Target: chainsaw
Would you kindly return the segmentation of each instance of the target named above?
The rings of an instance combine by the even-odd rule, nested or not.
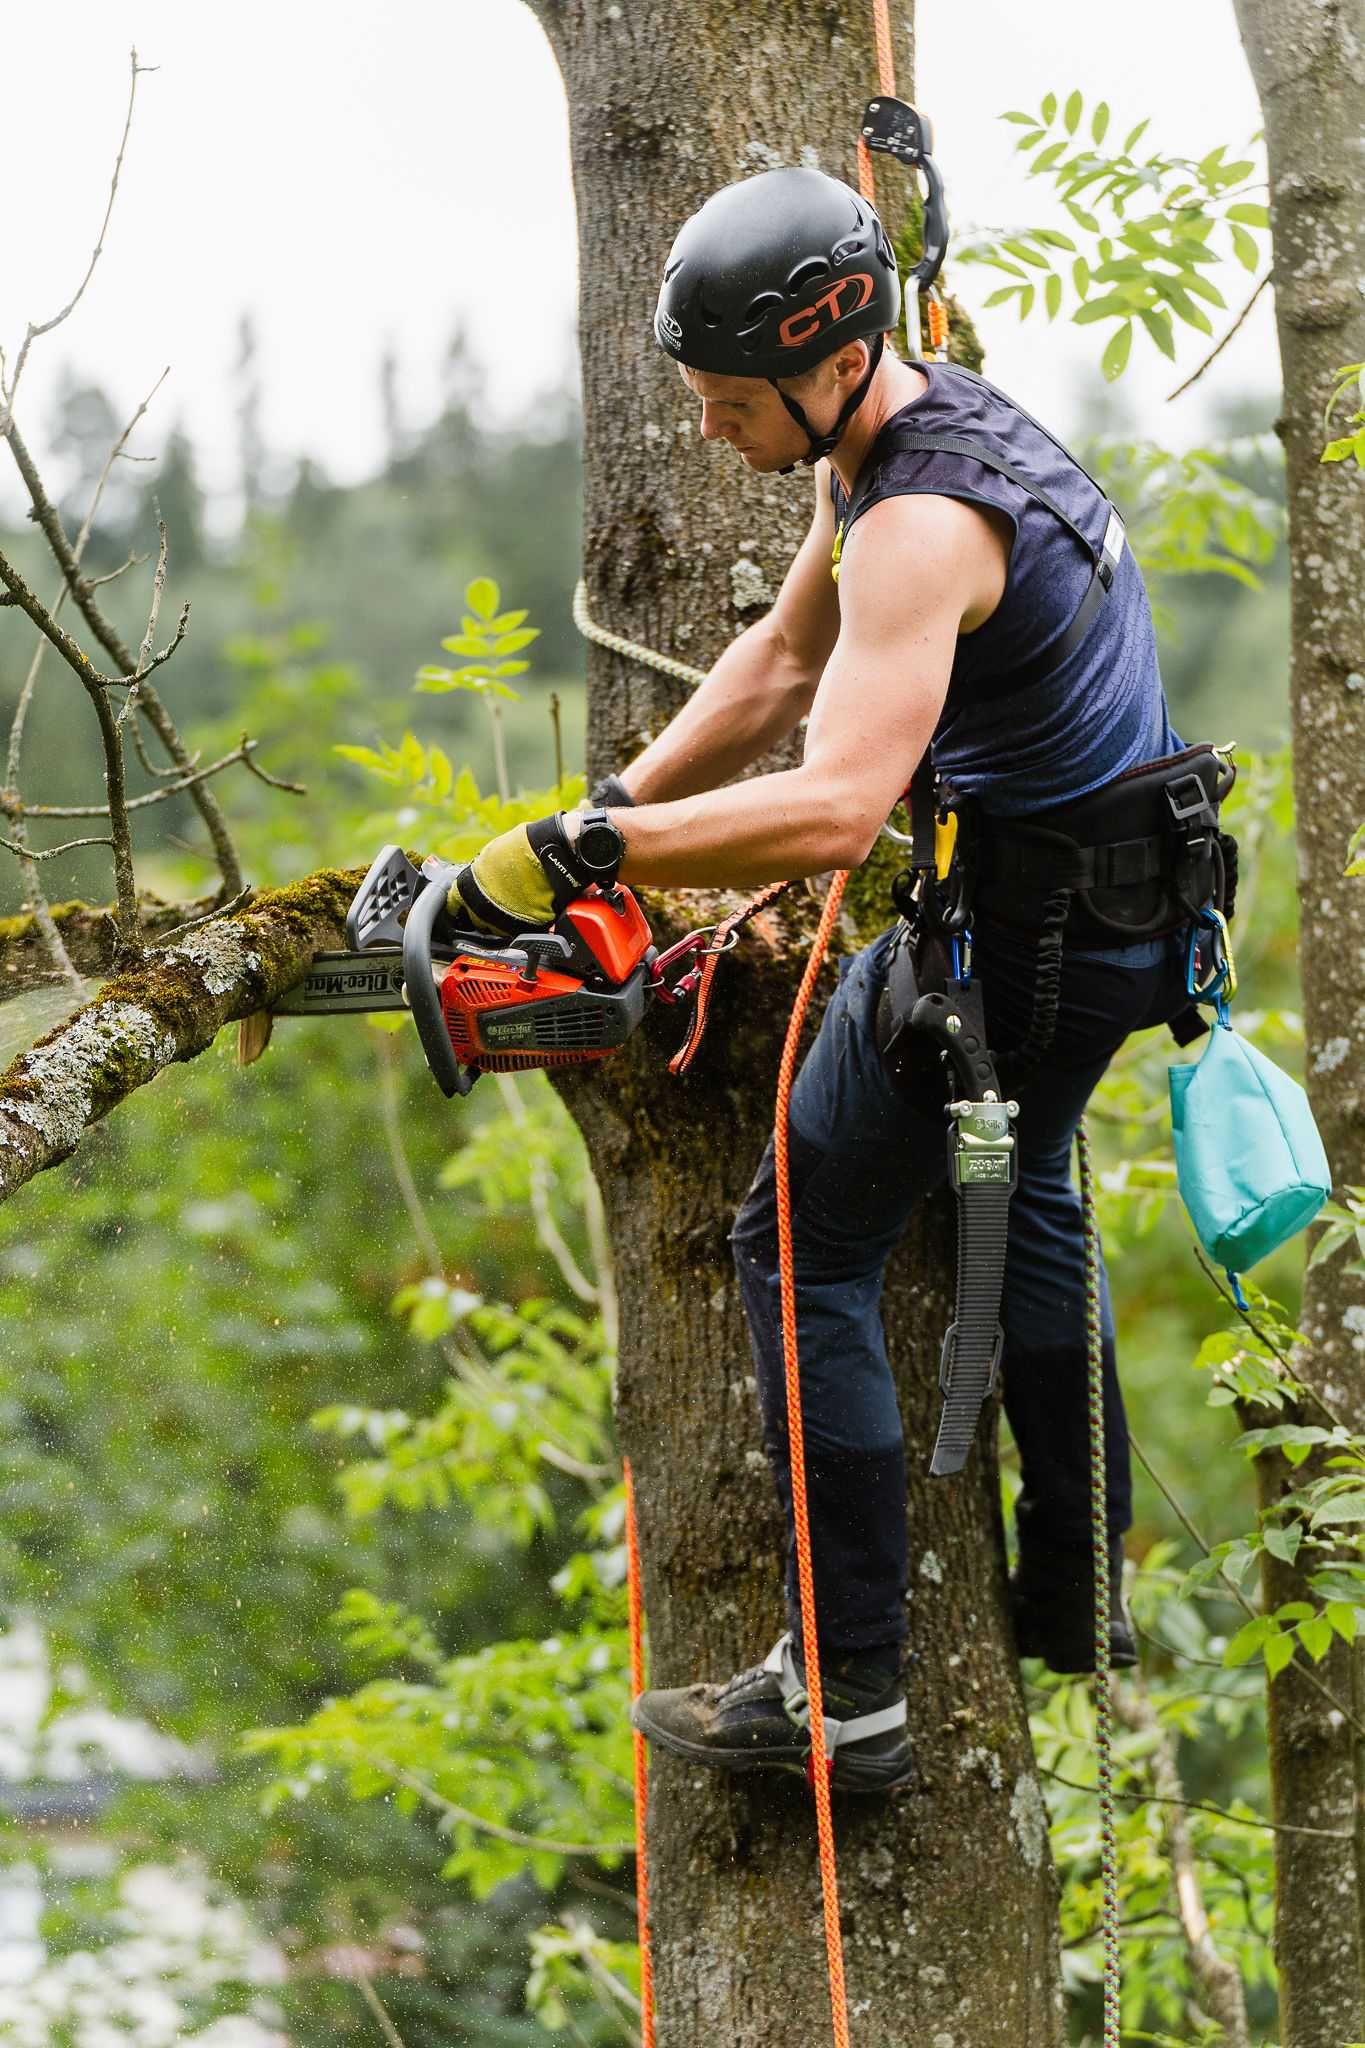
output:
[[[733,941],[725,927],[706,927],[660,953],[635,895],[623,884],[591,885],[561,909],[553,924],[506,939],[453,924],[447,903],[456,867],[432,855],[418,867],[400,847],[389,845],[377,855],[350,906],[345,927],[349,951],[317,953],[306,973],[274,1006],[276,1014],[311,1016],[409,1009],[432,1074],[447,1097],[468,1095],[479,1073],[551,1068],[601,1060],[620,1048],[639,1026],[651,1001],[681,1002],[695,990],[709,961]]]

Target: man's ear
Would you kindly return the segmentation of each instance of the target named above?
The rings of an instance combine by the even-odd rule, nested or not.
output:
[[[836,376],[841,383],[851,387],[856,385],[866,373],[870,356],[870,346],[860,338],[848,342],[837,351],[834,365]]]

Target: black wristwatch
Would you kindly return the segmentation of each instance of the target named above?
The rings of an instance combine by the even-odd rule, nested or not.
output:
[[[586,879],[605,887],[614,885],[626,851],[623,834],[604,810],[594,809],[583,814],[574,848],[576,860]]]

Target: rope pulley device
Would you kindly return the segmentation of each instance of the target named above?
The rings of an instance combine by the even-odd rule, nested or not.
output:
[[[907,339],[917,354],[920,346],[919,300],[922,292],[927,293],[931,357],[942,360],[946,355],[948,326],[946,308],[936,285],[947,251],[949,229],[943,178],[933,155],[933,132],[930,120],[905,102],[885,94],[867,102],[860,130],[862,140],[869,152],[890,155],[912,173],[923,176],[922,223],[922,254],[904,280]]]

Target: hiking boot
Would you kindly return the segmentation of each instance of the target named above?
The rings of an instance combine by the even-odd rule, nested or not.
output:
[[[1075,1676],[1095,1669],[1094,1578],[1092,1553],[1088,1548],[1076,1551],[1035,1544],[1023,1553],[1008,1585],[1017,1650],[1020,1657],[1039,1657],[1056,1673]],[[1111,1604],[1109,1642],[1111,1669],[1127,1669],[1137,1664],[1138,1654],[1132,1624],[1122,1599],[1123,1539],[1115,1538],[1110,1545]]]
[[[701,1683],[678,1689],[646,1691],[634,1702],[631,1719],[635,1727],[653,1743],[689,1761],[728,1771],[778,1770],[805,1777],[811,1749],[804,1668],[787,1633],[762,1663],[739,1673],[724,1684]],[[872,1794],[900,1789],[913,1781],[911,1749],[906,1732],[906,1700],[897,1651],[853,1653],[822,1671],[827,1753],[833,1763],[832,1788],[837,1791]]]

